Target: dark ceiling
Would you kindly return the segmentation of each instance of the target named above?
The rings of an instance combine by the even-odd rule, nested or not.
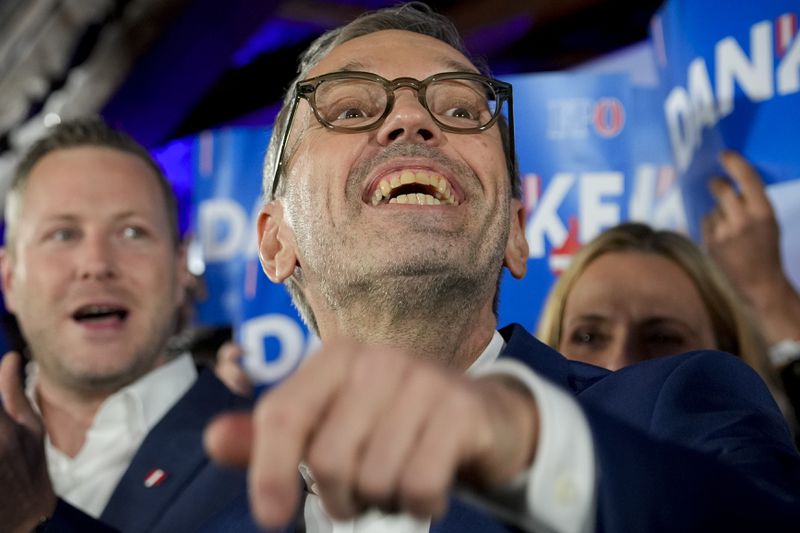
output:
[[[157,146],[178,137],[223,124],[269,124],[279,99],[295,72],[297,55],[321,32],[346,22],[364,10],[396,3],[364,0],[311,0],[291,1],[235,0],[159,0],[156,11],[127,28],[133,58],[112,89],[97,98],[96,107],[112,124],[122,127],[148,146]],[[650,18],[662,2],[656,0],[469,0],[426,2],[455,21],[471,51],[486,58],[496,74],[558,70],[568,68],[646,38]],[[99,51],[104,26],[131,18],[131,4],[148,4],[147,0],[105,0],[109,5],[102,18],[77,28],[80,33],[65,69],[49,74],[49,88],[28,103],[22,123],[41,112],[49,96],[65,85],[70,72]],[[31,7],[31,2],[59,4],[57,0],[0,0],[0,17],[9,17]],[[9,131],[0,131],[0,152],[9,148]],[[7,73],[0,69],[0,86]],[[96,4],[104,0],[80,0]]]

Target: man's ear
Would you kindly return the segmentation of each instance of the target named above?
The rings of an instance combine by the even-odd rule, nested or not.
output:
[[[6,308],[11,312],[15,312],[15,301],[13,291],[13,275],[14,266],[13,259],[8,248],[4,247],[0,249],[0,281],[2,285],[2,292]]]
[[[525,235],[525,212],[520,200],[516,199],[512,199],[510,209],[510,229],[504,257],[504,264],[515,278],[520,279],[526,274],[529,250]]]
[[[259,242],[259,255],[262,267],[268,278],[275,283],[281,283],[292,275],[297,264],[297,249],[293,231],[285,221],[283,207],[278,201],[272,201],[262,207],[257,224],[257,230]]]
[[[179,305],[185,303],[189,292],[189,288],[193,282],[191,274],[188,267],[188,246],[189,238],[188,237],[178,244],[175,257],[176,292],[176,300]]]

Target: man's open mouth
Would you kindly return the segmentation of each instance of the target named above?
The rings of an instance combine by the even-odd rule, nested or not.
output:
[[[87,323],[99,322],[111,320],[124,321],[128,315],[128,310],[120,306],[106,305],[99,305],[93,304],[80,307],[73,313],[72,318],[78,322]]]
[[[383,204],[390,204],[447,205],[458,205],[458,202],[450,185],[446,179],[439,175],[424,171],[405,170],[389,178],[381,179],[371,197],[371,205],[376,206]]]

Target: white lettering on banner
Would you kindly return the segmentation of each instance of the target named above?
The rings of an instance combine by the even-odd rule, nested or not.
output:
[[[727,37],[719,41],[715,49],[717,92],[720,114],[722,118],[732,112],[734,108],[734,96],[735,82],[739,83],[745,95],[755,102],[763,101],[773,97],[774,91],[772,69],[773,69],[772,42],[772,26],[770,21],[764,21],[754,25],[751,29],[750,44],[752,61],[750,61],[733,37]]]
[[[609,196],[620,197],[623,193],[624,186],[622,172],[592,172],[582,174],[580,179],[579,202],[579,236],[581,244],[587,242],[596,236],[604,229],[617,224],[621,220],[619,203],[604,202],[605,198]]]
[[[690,64],[688,79],[689,97],[691,101],[694,120],[697,128],[708,127],[713,127],[718,121],[713,90],[711,84],[705,59],[701,58],[697,58]]]
[[[693,119],[691,99],[688,92],[682,87],[675,87],[671,91],[666,100],[664,105],[667,125],[674,158],[677,168],[684,170],[688,167],[695,149],[699,144],[699,131],[695,126]]]
[[[735,89],[738,84],[744,96],[753,102],[764,102],[775,97],[775,84],[779,97],[800,92],[800,39],[794,34],[791,45],[785,54],[777,54],[781,59],[775,66],[775,60],[772,22],[768,20],[755,23],[750,30],[749,56],[734,38],[729,36],[718,41],[714,49],[714,68],[715,90],[704,58],[699,57],[691,61],[687,68],[687,88],[676,86],[669,93],[664,103],[664,110],[675,162],[679,172],[683,172],[689,167],[695,151],[700,145],[703,129],[715,126],[719,120],[731,114],[735,107]]]
[[[555,175],[549,183],[547,188],[535,207],[529,215],[526,231],[526,237],[530,250],[529,257],[542,258],[545,254],[545,234],[552,243],[562,243],[566,240],[568,233],[567,229],[557,212],[565,197],[571,188],[575,179],[572,173],[561,173]],[[525,176],[524,181],[529,182],[529,177]]]
[[[198,209],[199,223],[198,235],[206,262],[218,262],[231,260],[242,254],[246,258],[256,257],[258,252],[258,243],[255,230],[257,218],[260,211],[260,205],[258,201],[249,219],[243,206],[233,199],[220,197],[202,201]]]
[[[778,67],[776,74],[778,94],[782,96],[798,92],[800,91],[800,39],[795,36],[793,43],[784,56]]]
[[[548,122],[547,137],[552,140],[573,139],[582,139],[587,137],[591,105],[591,100],[587,98],[560,98],[547,101],[548,115]]]
[[[541,194],[542,180],[537,174],[526,174],[523,179],[528,217],[526,236],[530,249],[529,258],[544,258],[546,254],[545,241],[550,242],[550,254],[565,253],[565,246],[573,251],[572,245],[566,246],[572,232],[572,238],[581,244],[588,242],[604,230],[621,222],[621,209],[625,183],[623,172],[584,172],[577,177],[571,173],[559,173],[553,176]],[[632,188],[628,200],[628,217],[632,220],[643,221],[658,227],[686,232],[688,225],[686,211],[674,167],[670,165],[643,164],[636,167]],[[577,180],[578,190],[577,213],[564,213],[564,219],[557,213]],[[566,219],[574,219],[572,228],[567,228]]]
[[[243,239],[247,225],[247,217],[241,205],[236,201],[226,198],[216,198],[201,202],[199,208],[199,229],[198,234],[206,261],[210,262],[230,260],[240,253]]]
[[[250,319],[244,322],[241,327],[241,341],[246,355],[243,363],[245,370],[250,378],[257,383],[267,384],[276,382],[284,378],[297,366],[305,352],[305,336],[299,324],[288,316],[281,314],[269,314]],[[264,349],[264,340],[271,337],[275,338],[281,347],[278,356],[268,362]]]
[[[619,201],[624,191],[624,175],[620,172],[582,172],[577,179],[578,187],[578,221],[581,243],[592,238],[608,227],[618,224],[621,219]],[[529,258],[541,258],[545,256],[545,236],[553,248],[560,248],[567,240],[569,233],[565,224],[558,214],[558,210],[576,181],[575,173],[557,173],[549,182],[546,189],[530,212],[526,232],[526,236],[530,249]],[[539,178],[535,175],[526,175],[524,179],[527,187],[538,187]],[[614,197],[613,202],[606,197]]]
[[[656,165],[650,164],[640,164],[636,169],[633,189],[630,195],[628,216],[632,220],[646,222],[650,220],[653,206],[655,203],[656,190],[658,177]]]
[[[642,164],[636,167],[633,189],[630,195],[628,215],[630,220],[645,222],[659,228],[668,228],[685,233],[688,228],[688,221],[680,187],[676,186],[676,174],[674,168],[670,165],[657,166],[652,164]]]
[[[649,221],[647,222],[656,227],[663,228],[668,228],[678,232],[687,233],[689,228],[688,219],[681,189],[676,187],[667,192],[659,201],[653,210]]]
[[[625,122],[625,109],[620,100],[612,97],[605,97],[594,101],[588,98],[555,98],[547,101],[548,117],[547,138],[553,140],[579,140],[587,138],[591,127],[598,136],[605,138],[611,138],[617,136],[623,129]]]
[[[256,203],[251,213],[250,224],[245,236],[245,242],[243,251],[246,259],[257,258],[260,244],[257,232],[257,223],[261,210],[262,204],[259,194],[259,199]]]

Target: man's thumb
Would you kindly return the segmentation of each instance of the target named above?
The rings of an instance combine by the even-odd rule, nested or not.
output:
[[[22,362],[21,356],[16,352],[11,351],[5,354],[0,361],[0,396],[4,409],[13,420],[39,435],[43,433],[41,419],[34,410],[24,392],[22,383],[20,379]]]

